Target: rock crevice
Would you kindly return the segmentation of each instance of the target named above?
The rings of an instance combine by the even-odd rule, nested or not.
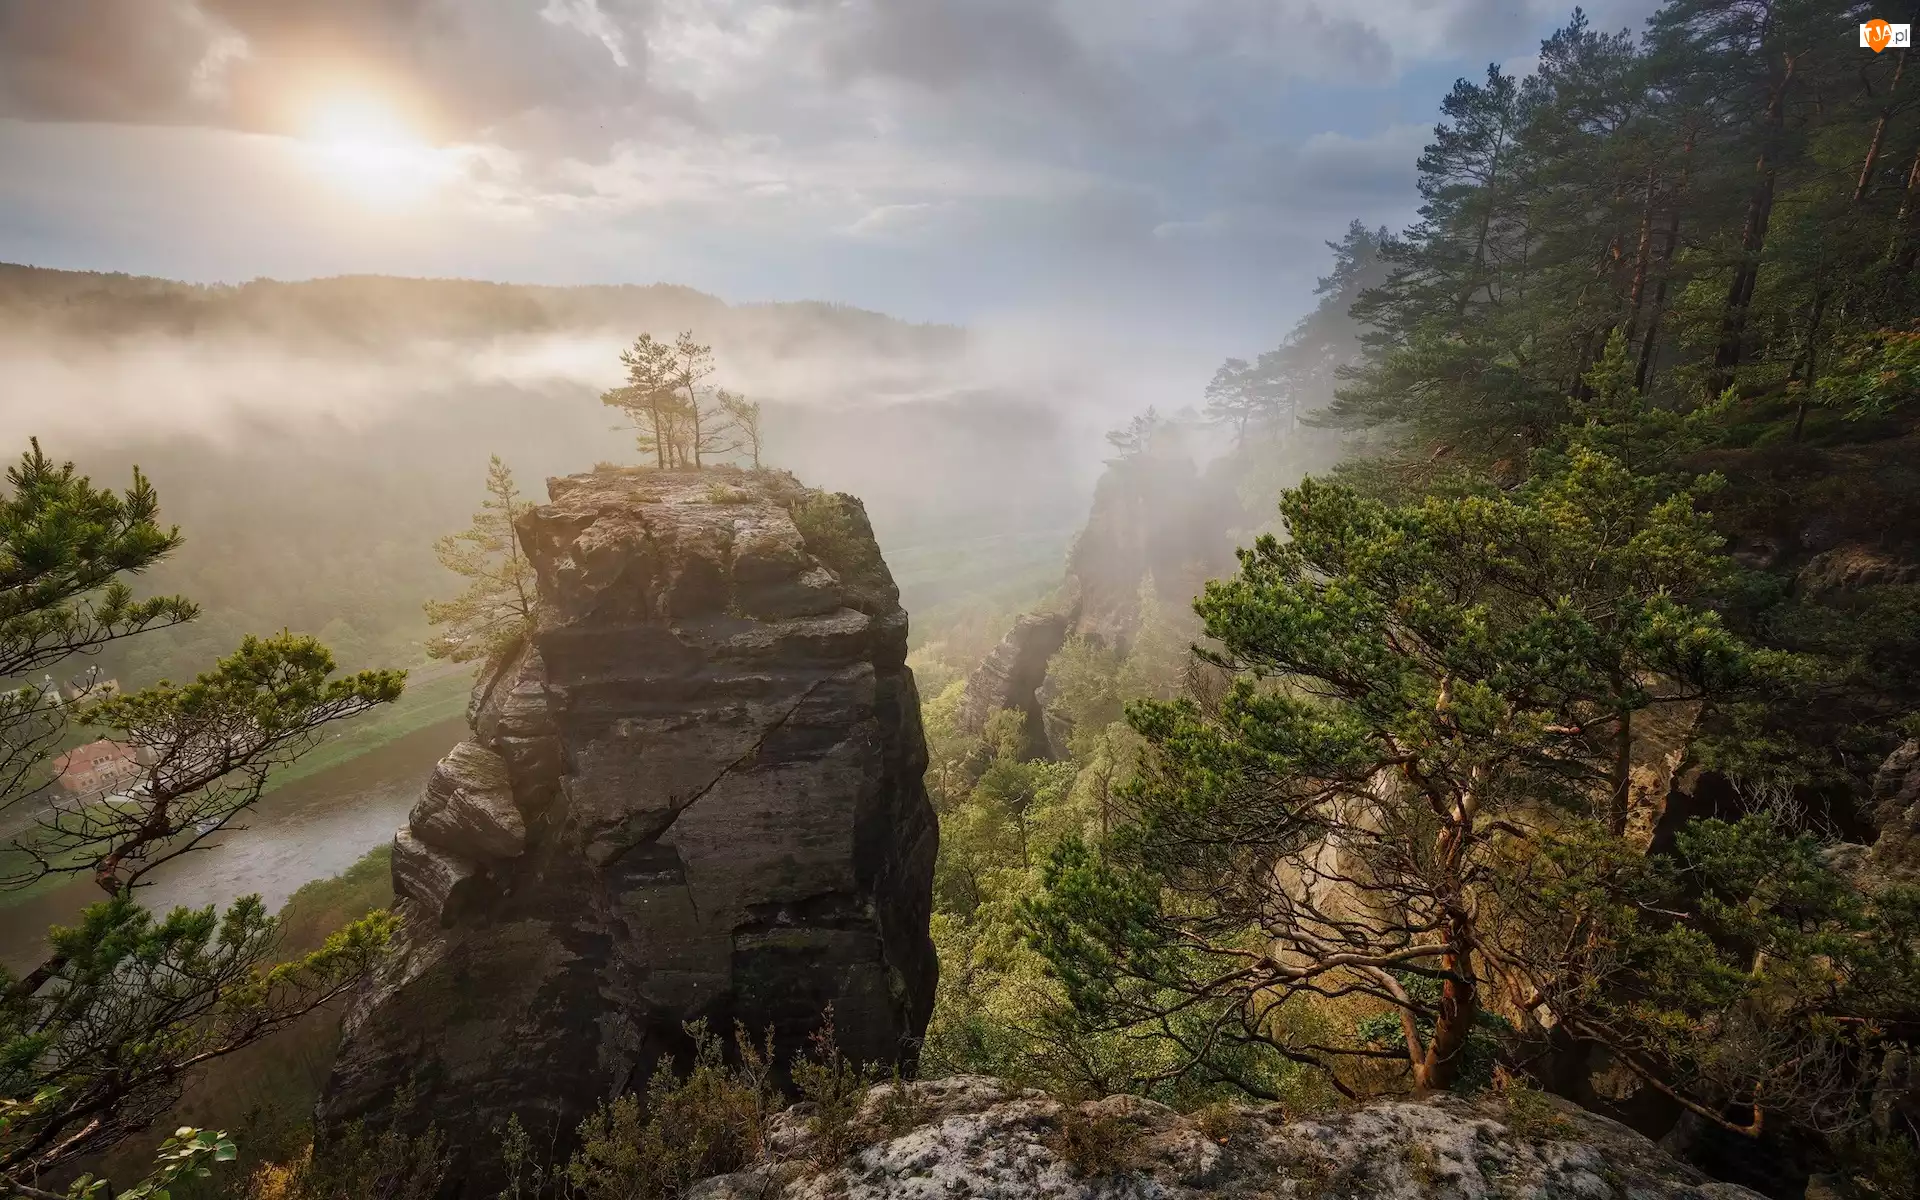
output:
[[[982,733],[995,712],[1009,709],[1022,714],[1025,743],[1020,749],[1021,758],[1063,758],[1065,753],[1051,742],[1041,692],[1046,681],[1049,663],[1073,631],[1078,612],[1038,612],[1020,615],[1007,635],[968,677],[958,720],[959,728],[976,735]]]

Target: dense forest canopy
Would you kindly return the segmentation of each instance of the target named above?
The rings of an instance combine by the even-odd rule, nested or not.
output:
[[[1676,0],[1636,32],[1600,33],[1577,11],[1523,78],[1499,68],[1455,84],[1419,166],[1420,220],[1395,234],[1353,227],[1321,289],[1327,302],[1273,352],[1220,367],[1206,409],[1236,448],[1212,468],[1253,498],[1285,486],[1278,538],[1261,539],[1197,601],[1196,658],[1118,683],[1127,656],[1072,641],[1050,681],[1053,717],[1074,728],[1070,763],[1020,764],[990,730],[982,750],[931,707],[948,837],[940,935],[960,978],[934,1022],[940,1058],[1102,1091],[1138,1088],[1191,1101],[1226,1091],[1310,1104],[1314,1092],[1476,1086],[1516,1071],[1657,1130],[1684,1118],[1769,1147],[1715,1161],[1762,1187],[1775,1154],[1823,1154],[1871,1192],[1910,1195],[1913,1129],[1888,1121],[1883,1079],[1904,1071],[1920,999],[1913,888],[1896,823],[1862,875],[1822,840],[1874,838],[1873,773],[1913,728],[1920,606],[1909,565],[1920,547],[1913,340],[1920,121],[1901,57],[1858,50],[1850,36],[1864,5]],[[1294,486],[1312,444],[1345,455],[1333,477]],[[1575,1064],[1605,1061],[1633,1080],[1602,1096]],[[1645,774],[1667,745],[1694,775]],[[1151,442],[1152,414],[1115,441],[1130,453]],[[1113,723],[1098,737],[1071,712]]]

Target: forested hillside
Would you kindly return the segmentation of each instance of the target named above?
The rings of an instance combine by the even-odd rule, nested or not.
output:
[[[1914,709],[1916,613],[1907,569],[1920,533],[1920,462],[1912,436],[1912,347],[1920,305],[1913,268],[1920,251],[1920,132],[1904,55],[1863,55],[1841,35],[1857,12],[1844,4],[1666,4],[1641,36],[1595,32],[1580,18],[1543,45],[1539,69],[1521,82],[1494,69],[1484,81],[1460,81],[1443,103],[1447,118],[1421,162],[1422,220],[1383,253],[1393,276],[1354,306],[1369,349],[1320,420],[1389,440],[1390,450],[1353,471],[1385,495],[1403,495],[1472,473],[1510,488],[1536,471],[1539,452],[1564,445],[1569,427],[1623,425],[1607,448],[1627,468],[1672,488],[1694,486],[1742,572],[1707,600],[1757,643],[1823,655],[1837,672],[1789,718],[1816,759],[1861,781],[1891,744],[1891,723]],[[1767,768],[1806,783],[1813,760],[1778,758]]]
[[[0,309],[10,330],[50,335],[113,338],[134,335],[204,336],[246,334],[294,336],[310,344],[335,342],[387,350],[421,338],[461,341],[487,337],[682,326],[719,329],[727,340],[763,346],[770,357],[782,357],[823,342],[881,359],[908,352],[920,356],[957,355],[964,333],[956,327],[908,324],[875,312],[826,303],[730,304],[694,289],[675,285],[557,287],[472,281],[353,276],[294,282],[259,280],[237,285],[200,285],[155,278],[0,264]]]
[[[1206,410],[1234,448],[1207,470],[1280,519],[1198,598],[1194,623],[1144,585],[1121,644],[1102,611],[1051,661],[1041,695],[1060,761],[1030,758],[1015,715],[969,730],[956,684],[927,708],[944,841],[935,920],[946,972],[928,1048],[935,1063],[1091,1092],[1138,1091],[1184,1104],[1249,1094],[1299,1106],[1406,1088],[1546,1087],[1638,1126],[1724,1177],[1785,1197],[1825,1171],[1865,1194],[1912,1195],[1916,1097],[1906,1074],[1920,1009],[1908,770],[1920,679],[1920,289],[1920,97],[1899,56],[1858,49],[1851,5],[1685,1],[1664,5],[1643,32],[1597,32],[1577,11],[1523,78],[1499,69],[1455,85],[1419,166],[1421,219],[1398,234],[1355,228],[1336,250],[1320,307],[1275,351],[1220,368]],[[1150,415],[1115,440],[1134,454],[1165,424]],[[1300,478],[1336,452],[1346,461],[1328,477]],[[1100,490],[1121,494],[1126,452]],[[1059,610],[1087,591],[1070,576]]]

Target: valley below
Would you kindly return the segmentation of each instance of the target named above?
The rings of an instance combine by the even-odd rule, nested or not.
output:
[[[269,911],[277,911],[302,884],[334,877],[392,838],[393,830],[403,824],[431,767],[461,736],[465,721],[453,715],[274,788],[237,827],[224,833],[217,844],[179,859],[158,871],[141,898],[151,909],[162,913],[177,905],[223,907],[243,895],[258,894]],[[85,907],[101,899],[97,885],[83,877],[40,888],[0,909],[0,964],[15,972],[32,965],[44,953],[48,926],[71,923]]]

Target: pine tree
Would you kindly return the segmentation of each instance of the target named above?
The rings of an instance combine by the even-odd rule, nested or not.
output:
[[[684,445],[695,468],[703,467],[705,455],[726,452],[724,422],[717,420],[711,402],[703,409],[703,399],[708,399],[705,382],[716,370],[711,347],[699,343],[690,330],[678,334],[672,349],[671,379],[682,404],[681,412],[685,414]]]
[[[1212,583],[1196,606],[1218,650],[1210,656],[1238,679],[1212,712],[1191,700],[1135,703],[1127,715],[1149,750],[1125,798],[1129,819],[1099,857],[1069,846],[1050,867],[1048,895],[1028,910],[1035,938],[1096,1028],[1165,1028],[1169,1012],[1203,1005],[1225,1043],[1262,1045],[1284,1058],[1327,1065],[1342,1057],[1399,1057],[1419,1087],[1446,1088],[1459,1076],[1489,988],[1508,975],[1487,882],[1550,852],[1556,829],[1604,815],[1614,782],[1618,728],[1627,715],[1724,690],[1749,670],[1750,654],[1709,615],[1678,603],[1721,577],[1716,539],[1684,491],[1661,500],[1657,488],[1594,450],[1579,447],[1517,494],[1478,490],[1391,507],[1310,479],[1281,502],[1290,541],[1266,537],[1244,554],[1238,578]],[[1369,996],[1398,1017],[1395,1050],[1370,1043],[1295,1045],[1273,1013],[1293,997]],[[1207,1043],[1186,1046],[1191,1069],[1206,1072]]]
[[[708,459],[750,447],[757,465],[760,449],[759,407],[726,390],[707,384],[717,369],[711,347],[697,341],[692,331],[682,331],[670,344],[643,333],[620,357],[628,377],[627,384],[602,393],[601,404],[625,411],[634,426],[640,453],[652,456],[658,469],[705,466]]]
[[[459,662],[494,659],[528,635],[535,626],[537,601],[535,572],[516,535],[514,520],[534,506],[520,497],[510,470],[497,455],[490,459],[485,499],[467,530],[439,538],[433,547],[442,566],[470,582],[453,601],[427,601],[424,608],[430,625],[447,627],[427,644],[428,656]]]
[[[600,400],[605,406],[622,409],[633,423],[640,451],[653,457],[658,468],[663,469],[673,465],[678,446],[673,430],[673,418],[680,402],[675,392],[674,352],[672,347],[643,333],[619,357],[629,376],[627,385],[604,392]]]
[[[761,404],[756,401],[748,401],[744,396],[720,388],[715,395],[716,404],[740,440],[735,449],[746,449],[750,452],[752,468],[759,471],[762,467],[763,436]]]
[[[16,886],[58,876],[90,877],[107,897],[84,911],[75,926],[52,930],[42,961],[19,976],[0,968],[0,1190],[20,1195],[27,1179],[142,1130],[171,1107],[192,1070],[283,1029],[364,981],[394,929],[389,914],[375,914],[336,933],[321,950],[278,964],[278,930],[256,896],[243,898],[224,912],[178,908],[158,919],[137,902],[138,888],[157,866],[200,849],[259,799],[274,772],[318,744],[326,727],[398,698],[405,672],[376,670],[336,679],[331,655],[312,638],[284,634],[268,639],[246,638],[236,652],[184,687],[167,683],[85,704],[75,717],[135,748],[142,775],[112,802],[58,797],[45,801],[10,849],[25,868],[0,884]],[[144,571],[180,545],[179,532],[157,525],[158,499],[139,472],[123,495],[95,488],[69,464],[55,466],[35,445],[8,474],[9,493],[0,496],[0,671],[28,670],[196,615],[193,604],[176,596],[137,601],[120,575]],[[15,706],[0,723],[7,756],[1,804],[40,799],[30,782],[48,747],[42,711]],[[123,1194],[161,1194],[166,1182],[205,1161],[231,1159],[234,1149],[223,1135],[184,1128],[162,1148],[162,1160],[148,1180]]]
[[[136,467],[131,486],[121,493],[96,488],[69,463],[55,464],[36,441],[7,474],[8,493],[0,496],[0,679],[23,679],[73,655],[89,653],[121,639],[191,620],[199,611],[192,602],[177,596],[137,600],[120,576],[139,573],[164,560],[183,542],[178,529],[159,526],[157,493]],[[35,791],[39,769],[66,728],[66,712],[35,687],[0,692],[0,811]]]
[[[1387,247],[1391,276],[1356,302],[1352,315],[1366,326],[1367,360],[1348,377],[1329,416],[1339,428],[1375,430],[1396,441],[1407,464],[1450,451],[1457,460],[1523,469],[1528,451],[1550,441],[1615,330],[1628,340],[1636,387],[1675,407],[1715,401],[1732,385],[1741,399],[1788,398],[1801,425],[1836,347],[1870,329],[1903,326],[1917,302],[1903,264],[1919,158],[1911,116],[1916,98],[1896,56],[1862,56],[1844,36],[1865,10],[1839,0],[1671,0],[1652,17],[1645,37],[1593,32],[1580,13],[1543,43],[1537,71],[1516,87],[1500,72],[1457,84],[1420,166],[1421,220]]]

